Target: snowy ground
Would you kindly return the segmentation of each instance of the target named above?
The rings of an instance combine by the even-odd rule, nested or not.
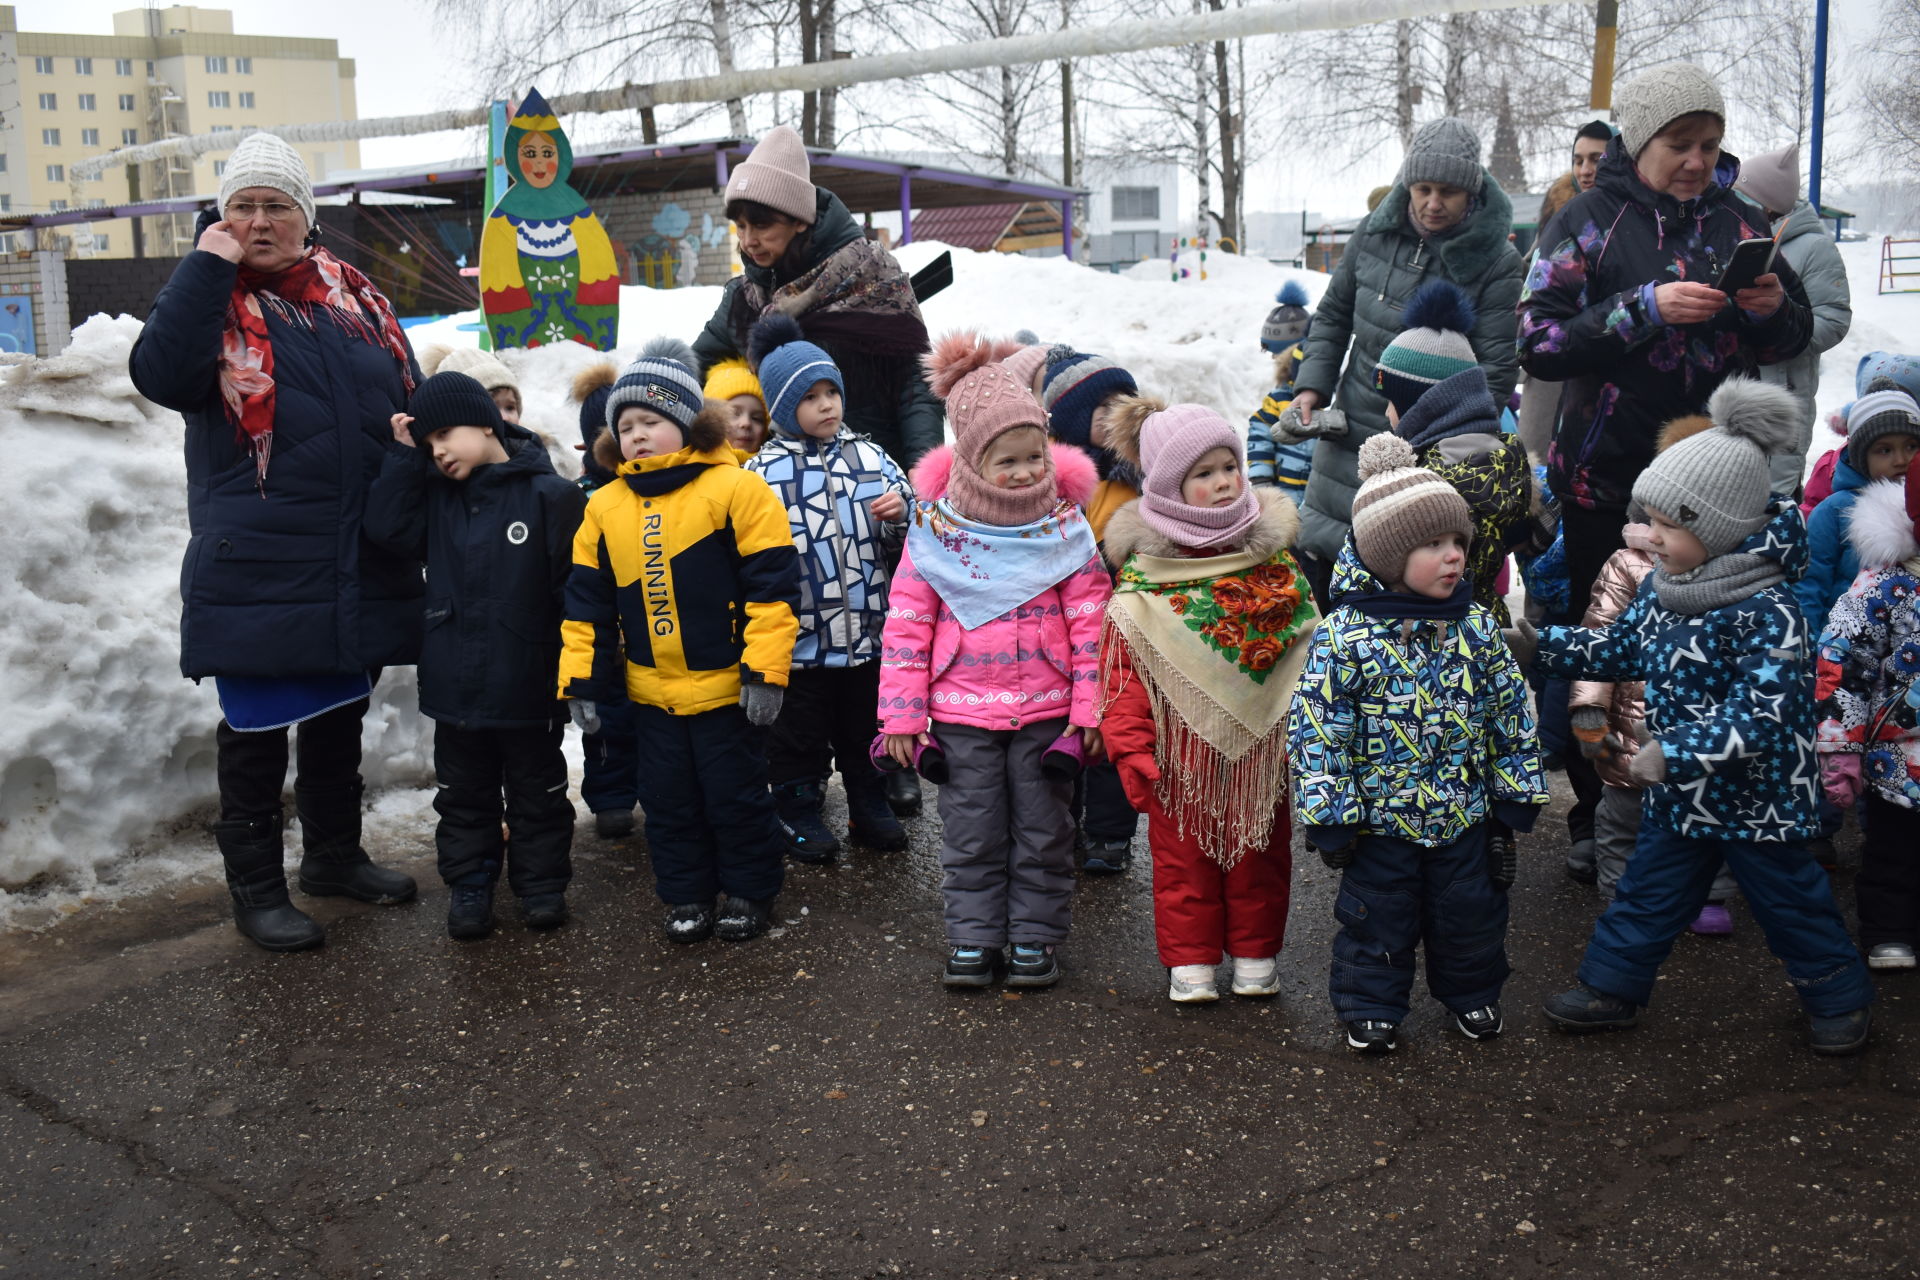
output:
[[[201,830],[214,794],[212,729],[219,715],[210,685],[197,687],[177,676],[178,566],[187,536],[179,417],[141,400],[126,377],[127,354],[140,326],[130,318],[95,316],[81,326],[63,356],[17,364],[0,385],[0,435],[9,445],[0,498],[15,515],[13,535],[0,544],[0,652],[0,927],[36,927],[84,907],[217,870],[210,843]],[[1271,383],[1258,331],[1280,285],[1297,277],[1316,300],[1326,277],[1217,254],[1208,257],[1208,278],[1171,281],[1165,262],[1146,262],[1118,277],[1053,260],[954,251],[956,283],[925,307],[934,332],[973,325],[1001,335],[1022,329],[1115,357],[1149,390],[1175,401],[1198,401],[1242,421]],[[366,731],[366,775],[382,793],[369,819],[370,840],[421,840],[431,828],[428,724],[416,714],[410,671],[385,677]],[[1856,295],[1854,332],[1825,359],[1821,416],[1851,399],[1853,367],[1868,350],[1913,348],[1920,296],[1875,296],[1878,240],[1843,245]],[[577,416],[565,390],[574,370],[598,355],[573,345],[503,355],[522,383],[528,423],[550,437],[558,466],[576,473]],[[652,335],[696,335],[718,301],[718,288],[657,292],[624,290],[620,360]],[[474,341],[457,317],[411,331],[415,343]],[[919,243],[898,254],[909,271],[924,266],[944,247]]]

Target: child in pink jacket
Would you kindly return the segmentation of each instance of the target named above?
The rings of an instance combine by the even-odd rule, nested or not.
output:
[[[1020,373],[996,363],[1009,349],[962,333],[943,338],[925,359],[931,387],[944,398],[955,443],[927,454],[912,475],[918,495],[884,627],[879,707],[885,767],[916,767],[940,788],[942,891],[949,956],[943,980],[950,986],[989,985],[1005,965],[1008,986],[1049,986],[1060,976],[1055,951],[1068,932],[1073,886],[1072,782],[1088,752],[1097,749],[1098,641],[1110,583],[1082,508],[1098,480],[1092,461],[1073,447],[1047,443],[1045,414]]]

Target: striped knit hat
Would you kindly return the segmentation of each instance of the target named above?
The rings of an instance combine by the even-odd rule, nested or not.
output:
[[[1092,414],[1112,396],[1138,394],[1138,388],[1133,376],[1109,358],[1077,351],[1067,345],[1057,345],[1046,352],[1046,374],[1040,400],[1049,417],[1049,431],[1057,440],[1083,448],[1091,447]]]
[[[1351,524],[1355,548],[1363,565],[1382,583],[1393,588],[1403,583],[1407,559],[1413,550],[1446,533],[1457,533],[1470,544],[1473,533],[1472,514],[1465,499],[1449,484],[1431,471],[1416,465],[1416,453],[1406,441],[1388,432],[1369,437],[1358,451],[1358,472],[1362,482],[1353,500]]]
[[[749,333],[749,359],[757,368],[763,400],[773,429],[789,438],[802,436],[795,414],[808,391],[819,381],[830,382],[845,397],[845,383],[837,364],[823,348],[805,340],[801,326],[792,317],[777,312],[757,322]]]
[[[1849,464],[1863,475],[1869,474],[1868,459],[1874,443],[1888,435],[1903,434],[1920,439],[1920,407],[1912,396],[1890,378],[1875,378],[1868,391],[1853,402],[1847,413],[1846,457]]]
[[[703,389],[697,375],[698,358],[688,345],[674,338],[651,339],[615,382],[606,402],[607,426],[616,429],[622,409],[632,404],[677,423],[685,432],[703,406]]]
[[[1403,331],[1382,351],[1376,366],[1375,385],[1403,416],[1426,389],[1479,364],[1468,337],[1476,320],[1471,300],[1455,283],[1436,279],[1417,290],[1402,313]]]

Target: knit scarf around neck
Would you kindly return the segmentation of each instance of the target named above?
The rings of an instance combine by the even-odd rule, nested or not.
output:
[[[273,351],[265,314],[268,309],[288,325],[312,330],[316,313],[352,337],[386,349],[399,364],[406,391],[415,388],[408,345],[390,304],[362,272],[317,247],[289,268],[271,275],[240,266],[225,317],[218,373],[220,390],[228,416],[255,458],[257,488],[262,492],[271,454],[277,399]]]
[[[1123,566],[1106,617],[1101,646],[1104,688],[1114,688],[1110,667],[1123,645],[1135,676],[1143,682],[1154,715],[1156,761],[1161,773],[1155,797],[1183,836],[1191,834],[1208,857],[1229,871],[1247,854],[1264,848],[1270,837],[1277,801],[1285,786],[1287,713],[1317,617],[1304,577],[1287,550],[1264,558],[1245,550],[1204,558],[1168,558],[1136,553]]]
[[[1078,505],[1062,501],[1039,520],[1013,527],[971,519],[945,499],[918,505],[912,514],[905,544],[915,570],[926,579],[964,630],[973,630],[1016,609],[1068,578],[1098,556],[1094,535]]]
[[[1171,495],[1159,491],[1161,487],[1154,476],[1148,475],[1140,499],[1140,517],[1147,526],[1180,546],[1207,549],[1236,546],[1244,539],[1244,534],[1262,517],[1262,510],[1254,485],[1244,482],[1236,502],[1221,507],[1197,507],[1181,501],[1178,483]]]
[[[1786,578],[1786,571],[1776,559],[1748,552],[1735,552],[1715,557],[1685,574],[1671,575],[1662,567],[1656,566],[1652,574],[1654,589],[1662,607],[1680,615],[1695,616],[1740,602]]]

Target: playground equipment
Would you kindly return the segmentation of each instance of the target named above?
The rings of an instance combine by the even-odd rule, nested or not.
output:
[[[1920,267],[1909,264],[1920,264],[1920,239],[1885,236],[1883,242],[1877,294],[1912,292],[1920,292],[1920,284],[1904,284],[1904,280],[1911,279],[1920,280]],[[1905,252],[1896,251],[1897,246],[1906,248]]]
[[[1176,236],[1172,238],[1170,257],[1171,278],[1174,283],[1191,278],[1197,268],[1199,281],[1208,279],[1206,267],[1208,240],[1203,236],[1186,237]],[[1181,254],[1183,250],[1197,252],[1197,267],[1181,265]]]

